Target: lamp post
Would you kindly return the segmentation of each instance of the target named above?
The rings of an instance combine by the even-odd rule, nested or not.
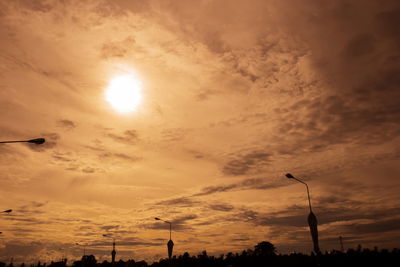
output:
[[[310,212],[308,218],[308,222],[312,239],[315,253],[318,254],[320,254],[320,250],[318,242],[318,238],[317,219],[315,215],[312,211],[311,203],[308,185],[306,183],[299,179],[294,177],[292,174],[288,173],[287,172],[286,177],[289,179],[293,179],[305,185],[307,190],[308,199]]]
[[[9,141],[0,141],[0,143],[32,143],[38,145],[45,143],[45,139],[43,138],[35,138],[37,139],[25,140]]]
[[[344,249],[342,236],[339,236],[339,240],[341,248],[341,251],[344,252]]]
[[[172,240],[172,223],[168,221],[163,220],[157,217],[153,218],[156,220],[162,221],[169,224],[170,228],[170,238],[168,242],[167,241],[168,256],[170,260],[171,258],[174,244]]]
[[[112,266],[116,265],[115,264],[115,258],[116,254],[115,245],[115,237],[113,235],[109,234],[103,234],[103,237],[106,237],[113,238],[113,244],[112,242],[113,249],[111,253],[112,259]]]

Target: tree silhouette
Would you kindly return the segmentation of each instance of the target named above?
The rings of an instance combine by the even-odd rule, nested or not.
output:
[[[337,250],[327,251],[318,255],[313,254],[309,255],[300,253],[281,254],[277,254],[275,246],[271,242],[264,241],[259,243],[255,246],[255,250],[248,249],[238,253],[228,252],[225,257],[223,254],[218,257],[210,255],[204,250],[196,256],[192,256],[186,252],[183,255],[175,256],[170,259],[165,258],[148,265],[145,261],[123,260],[116,261],[113,267],[338,267],[352,267],[356,266],[371,267],[400,267],[400,249],[394,249],[391,251],[384,249],[379,250],[378,248],[371,249],[359,247],[345,251]],[[94,255],[84,255],[81,260],[73,262],[72,267],[112,267],[111,263],[107,261],[98,264]],[[65,267],[66,260],[59,262],[53,262],[47,267]],[[46,267],[46,264],[30,265],[21,264],[20,267],[28,266],[31,267]],[[12,263],[8,264],[0,262],[0,267],[13,267]]]
[[[254,255],[256,256],[260,256],[265,257],[269,256],[276,255],[276,250],[275,246],[271,243],[266,241],[264,241],[259,243],[255,246]]]

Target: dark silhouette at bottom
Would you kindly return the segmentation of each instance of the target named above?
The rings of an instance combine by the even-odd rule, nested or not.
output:
[[[144,261],[137,262],[133,260],[121,261],[123,260],[115,261],[114,266],[121,267],[169,267],[173,266],[180,267],[251,267],[291,267],[310,267],[317,266],[336,267],[349,266],[400,267],[400,250],[394,249],[390,251],[386,249],[379,250],[375,246],[375,250],[363,249],[359,245],[357,249],[349,249],[345,252],[335,250],[323,253],[307,255],[299,253],[292,253],[287,255],[277,254],[275,246],[272,243],[264,241],[259,243],[252,249],[245,250],[240,253],[229,253],[217,257],[208,255],[206,251],[196,256],[191,256],[187,252],[179,256],[174,256],[170,259],[162,259],[149,265]],[[98,264],[94,255],[84,255],[80,261],[76,261],[72,263],[72,267],[112,267],[111,263],[107,261]],[[48,267],[65,267],[67,262],[66,258],[60,262],[52,262]],[[13,267],[12,263],[8,265],[0,262],[0,267]],[[46,267],[46,264],[42,264],[38,263],[38,265],[32,265],[29,267]],[[19,267],[26,267],[22,263]]]

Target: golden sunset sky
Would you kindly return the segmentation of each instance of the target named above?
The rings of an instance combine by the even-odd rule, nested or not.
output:
[[[155,216],[171,221],[173,226],[174,254],[207,252],[212,255],[245,250],[264,240],[273,243],[282,254],[294,251],[309,253],[312,247],[307,221],[308,205],[305,186],[283,176],[289,172],[308,183],[314,211],[319,221],[321,250],[340,249],[338,237],[342,235],[345,248],[357,246],[391,248],[400,246],[400,89],[400,1],[263,0],[241,1],[136,0],[94,1],[0,0],[0,141],[46,137],[44,145],[0,144],[0,210],[13,209],[11,214],[0,213],[0,261],[28,262],[58,260],[65,255],[72,261],[81,258],[85,243],[87,254],[94,254],[98,260],[110,260],[111,240],[101,235],[112,234],[117,242],[117,258],[153,261],[167,256],[168,224],[153,220]],[[128,76],[138,82],[142,100],[132,112],[120,113],[105,99],[105,91],[115,77]]]

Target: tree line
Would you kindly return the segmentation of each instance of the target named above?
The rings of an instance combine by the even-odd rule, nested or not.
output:
[[[150,264],[144,261],[136,261],[132,259],[127,261],[119,260],[114,265],[108,261],[98,262],[94,255],[84,255],[81,260],[72,262],[70,266],[75,267],[254,267],[311,267],[324,266],[328,267],[351,266],[400,267],[400,250],[395,248],[391,250],[384,249],[380,250],[376,247],[372,250],[360,246],[356,249],[349,249],[345,252],[336,250],[328,251],[324,253],[307,255],[302,253],[278,254],[274,245],[269,242],[264,241],[259,243],[252,249],[245,250],[240,253],[227,253],[226,255],[214,256],[209,256],[206,251],[196,256],[192,256],[186,252],[183,255],[175,256],[170,259],[161,259],[157,262]],[[51,262],[47,267],[67,267],[67,259],[59,262]],[[0,263],[0,267],[15,267],[10,264]],[[46,267],[46,265],[39,263],[36,265],[30,265],[30,267]],[[26,267],[23,263],[19,267]]]

